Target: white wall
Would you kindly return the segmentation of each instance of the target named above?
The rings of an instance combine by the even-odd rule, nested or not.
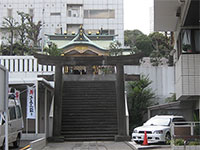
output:
[[[160,66],[156,67],[149,65],[142,65],[138,66],[125,66],[124,69],[125,73],[128,74],[135,74],[149,76],[149,78],[152,82],[152,84],[150,86],[157,96],[160,103],[164,103],[164,99],[170,96],[172,96],[173,93],[175,93],[175,89],[174,72],[174,67],[164,66]]]
[[[114,29],[116,35],[118,34],[119,35],[115,38],[118,40],[123,44],[124,42],[124,35],[123,30],[124,26],[123,15],[123,0],[0,0],[0,27],[2,26],[2,22],[4,17],[7,17],[8,13],[8,9],[12,9],[13,13],[12,12],[13,16],[16,20],[19,20],[19,16],[17,15],[17,11],[22,11],[26,13],[28,13],[30,8],[34,10],[34,17],[35,21],[39,20],[44,21],[44,27],[41,33],[48,34],[54,34],[56,30],[62,27],[63,31],[67,30],[66,29],[66,24],[83,24],[83,27],[87,30],[98,29],[102,28],[107,29]],[[81,17],[76,18],[74,17],[67,17],[67,4],[81,4],[83,5],[83,9],[114,9],[115,11],[115,18],[103,19],[89,19]],[[55,12],[60,12],[61,14],[62,15],[55,16],[51,16],[50,13],[54,13]]]

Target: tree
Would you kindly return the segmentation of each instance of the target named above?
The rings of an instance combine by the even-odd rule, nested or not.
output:
[[[15,21],[12,17],[4,18],[3,25],[4,29],[8,30],[9,36],[3,37],[8,41],[9,45],[5,45],[1,48],[2,54],[8,55],[24,55],[25,52],[30,53],[29,51],[33,50],[28,47],[33,47],[33,49],[34,49],[38,48],[41,38],[39,38],[40,31],[42,26],[41,21],[39,21],[36,23],[33,22],[33,17],[23,12],[17,12],[21,19],[19,23]],[[8,47],[10,51],[9,52],[5,49],[8,49]],[[30,41],[32,41],[32,45],[31,46]]]
[[[146,35],[144,34],[139,30],[127,30],[124,32],[125,46],[130,46],[130,47],[135,53],[139,53],[140,52],[144,53],[144,56],[149,56],[152,51],[153,51],[152,42],[150,38]]]
[[[175,102],[176,100],[176,94],[174,92],[173,95],[171,97],[167,97],[165,100],[165,103]]]
[[[3,38],[6,39],[10,45],[10,50],[9,55],[13,55],[13,47],[14,39],[16,28],[18,23],[13,19],[15,18],[9,17],[8,18],[4,18],[3,25],[3,27],[7,30],[9,34],[8,38],[6,37]]]
[[[144,56],[148,57],[151,53],[153,51],[152,42],[150,38],[146,35],[142,34],[144,35],[141,35],[136,38],[135,45],[139,51],[144,53]]]
[[[27,14],[26,14],[23,12],[17,12],[20,17],[20,21],[21,21],[18,25],[16,29],[19,37],[19,44],[21,47],[21,55],[24,55],[25,50],[27,51],[28,48],[27,47],[28,43],[27,38],[26,28],[27,28],[26,20]]]
[[[135,42],[138,36],[143,35],[143,33],[139,30],[125,30],[124,33],[124,45],[127,46],[134,47],[135,46]]]
[[[33,17],[27,14],[26,13],[27,24],[26,28],[27,38],[31,40],[33,43],[33,47],[36,48],[39,46],[39,41],[42,39],[38,37],[40,36],[39,35],[41,30],[42,23],[43,22],[39,21],[36,23],[33,22]]]
[[[61,56],[61,50],[58,49],[56,44],[54,43],[53,42],[49,48],[44,48],[44,51],[48,54],[52,56]]]
[[[162,58],[166,58],[169,59],[169,54],[170,52],[173,48],[173,46],[172,46],[170,38],[167,38],[169,37],[162,35],[164,34],[157,32],[155,32],[149,35],[150,39],[151,37],[152,43],[153,49],[154,49],[150,55],[152,65],[154,66],[158,66],[158,65],[162,64]]]
[[[109,52],[111,56],[115,56],[122,55],[123,49],[121,47],[121,43],[119,41],[115,41],[111,43],[109,47]]]
[[[151,106],[152,105],[156,103],[153,100],[154,97],[155,99],[155,94],[149,86],[152,82],[153,81],[150,81],[148,77],[142,76],[141,75],[141,79],[138,81],[134,81],[128,82],[128,87],[127,85],[128,91],[128,96],[129,114],[129,121],[130,131],[134,130],[132,129],[142,124],[143,122],[143,117],[147,112],[147,107]]]

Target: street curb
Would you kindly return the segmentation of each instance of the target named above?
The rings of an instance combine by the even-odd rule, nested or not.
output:
[[[43,149],[46,145],[46,138],[42,138],[38,139],[34,141],[30,142],[30,148],[33,150],[39,150]]]
[[[143,146],[138,144],[133,141],[129,142],[126,142],[126,144],[130,146],[133,150],[137,150],[152,149],[152,148],[155,149],[170,148],[172,148],[168,145],[151,145]]]

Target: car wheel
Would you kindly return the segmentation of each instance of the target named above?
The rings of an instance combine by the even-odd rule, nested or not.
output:
[[[13,146],[16,148],[18,148],[20,145],[20,136],[18,135],[16,139],[17,140],[13,142]]]
[[[166,144],[170,144],[171,138],[171,136],[169,132],[167,132],[165,136],[165,142]]]

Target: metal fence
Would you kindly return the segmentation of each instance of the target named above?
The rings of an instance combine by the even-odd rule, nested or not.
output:
[[[172,140],[171,144],[171,148],[174,150],[182,148],[183,149],[191,149],[190,142],[196,142],[200,143],[200,122],[173,122],[171,126],[171,142]],[[178,139],[179,141],[178,145],[179,143],[180,145],[178,146],[176,146]],[[196,146],[192,146],[198,148],[200,147],[200,145]],[[183,146],[181,148],[180,144],[181,145]]]

